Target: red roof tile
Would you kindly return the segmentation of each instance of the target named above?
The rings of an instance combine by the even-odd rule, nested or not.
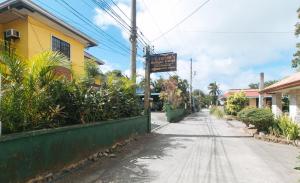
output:
[[[234,94],[235,93],[240,92],[244,92],[247,98],[258,98],[259,96],[259,90],[257,89],[232,89],[228,91],[222,96],[225,98],[229,97],[229,96]],[[268,97],[267,95],[264,97]]]

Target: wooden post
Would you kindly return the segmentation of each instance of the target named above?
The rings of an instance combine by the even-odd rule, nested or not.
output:
[[[151,47],[147,46],[145,52],[145,83],[144,104],[144,109],[145,114],[149,116],[148,125],[148,131],[150,134],[151,130],[151,119],[150,104],[150,100],[149,102],[150,96],[150,92],[151,94],[150,87],[150,48]]]

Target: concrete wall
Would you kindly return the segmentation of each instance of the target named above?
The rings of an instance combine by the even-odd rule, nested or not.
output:
[[[110,121],[84,125],[78,125],[55,129],[50,129],[17,134],[0,137],[0,182],[25,182],[28,178],[32,178],[38,174],[45,173],[52,170],[60,169],[71,163],[76,162],[96,152],[102,148],[112,145],[117,140],[129,137],[131,134],[136,133],[142,134],[147,132],[149,128],[149,120],[148,116],[140,116],[142,117],[137,117]]]
[[[281,115],[282,113],[282,95],[281,93],[279,94],[273,94],[272,97],[272,111],[275,117],[277,117]]]

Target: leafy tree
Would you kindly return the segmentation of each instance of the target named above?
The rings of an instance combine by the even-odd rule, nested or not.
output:
[[[210,96],[204,93],[202,90],[197,89],[193,91],[193,95],[195,99],[195,101],[196,99],[198,103],[199,101],[200,108],[205,108],[209,106],[210,104],[210,100],[211,102]]]
[[[209,93],[209,94],[211,97],[211,101],[213,105],[217,105],[218,103],[218,96],[219,96],[221,92],[219,88],[219,87],[216,82],[212,82],[214,83],[210,83],[208,87]]]
[[[89,59],[85,59],[85,63],[84,67],[85,71],[85,75],[86,75],[84,79],[87,85],[92,85],[96,83],[96,80],[100,80],[101,83],[104,83],[106,79],[106,77],[100,70],[94,60]]]
[[[157,80],[152,82],[152,87],[153,85],[152,91],[156,93],[160,93],[163,89],[164,83],[165,80],[161,77]]]
[[[246,96],[244,92],[237,92],[227,98],[226,105],[226,112],[231,115],[237,115],[237,113],[241,111],[245,107],[248,102],[248,98]]]
[[[298,68],[299,70],[300,60],[300,43],[299,43],[296,45],[297,49],[296,54],[295,52],[294,57],[292,61],[292,67],[294,68]],[[296,27],[295,34],[298,37],[300,34],[300,22],[299,22],[294,26]],[[297,11],[298,15],[299,20],[300,18],[300,7]]]
[[[269,80],[271,81],[266,81],[264,84],[265,87],[267,87],[279,81],[275,80]],[[250,83],[249,86],[249,88],[254,89],[259,89],[259,83]]]

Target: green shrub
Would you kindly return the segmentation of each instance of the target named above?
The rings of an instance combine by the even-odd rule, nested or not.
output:
[[[213,106],[212,108],[211,106],[210,113],[210,114],[215,116],[219,119],[223,118],[225,116],[225,112],[224,111],[221,107]]]
[[[212,106],[210,109],[209,113],[212,115],[214,114],[215,110],[217,110],[217,107],[216,106]]]
[[[247,107],[245,108],[238,113],[237,116],[238,120],[242,121],[243,122],[248,126],[250,125],[250,122],[248,118],[248,113],[252,112],[252,111],[257,109],[253,107],[252,107]]]
[[[274,120],[273,115],[270,109],[249,108],[248,108],[247,108],[243,110],[238,114],[238,118],[242,121],[247,125],[251,124],[255,126],[259,131],[265,131],[269,129],[272,125]]]
[[[31,60],[27,62],[16,56],[4,52],[0,52],[0,60],[3,62],[0,65],[0,71],[2,75],[2,93],[0,105],[0,120],[3,125],[3,133],[6,134],[48,128],[60,127],[68,125],[89,123],[112,119],[136,116],[140,115],[142,110],[139,100],[134,93],[134,83],[125,76],[113,74],[109,74],[106,78],[107,80],[98,89],[88,84],[89,78],[74,79],[71,81],[54,73],[57,66],[69,68],[69,63],[66,58],[58,53],[49,51],[36,56]],[[96,73],[93,71],[92,75],[87,75],[87,77],[93,77]]]
[[[281,131],[283,136],[284,136],[289,140],[296,140],[299,136],[299,126],[291,120],[288,116],[284,115],[277,119],[278,127],[279,127]]]
[[[246,96],[244,92],[237,92],[239,93],[235,93],[227,98],[225,109],[226,107],[226,110],[227,114],[232,115],[236,115],[245,107],[248,102],[248,98]]]

